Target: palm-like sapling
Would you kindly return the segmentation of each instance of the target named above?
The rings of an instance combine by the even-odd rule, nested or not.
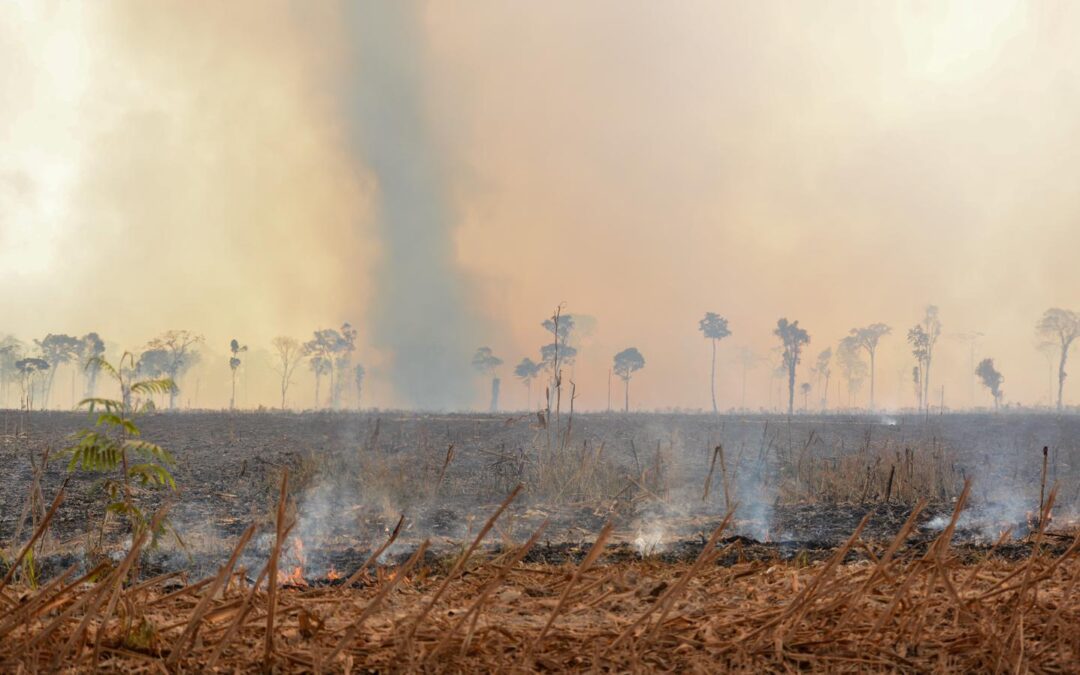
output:
[[[133,380],[135,370],[134,355],[125,352],[116,368],[102,357],[96,357],[88,363],[118,383],[122,399],[86,398],[79,403],[97,418],[93,426],[82,430],[75,435],[75,444],[67,450],[71,457],[67,469],[111,474],[102,484],[107,499],[106,516],[102,523],[103,532],[109,513],[125,518],[131,528],[133,536],[138,536],[150,523],[137,498],[136,489],[146,487],[175,489],[175,481],[169,470],[176,462],[164,448],[140,438],[141,432],[136,422],[139,415],[153,408],[153,395],[173,392],[175,385],[170,378]]]

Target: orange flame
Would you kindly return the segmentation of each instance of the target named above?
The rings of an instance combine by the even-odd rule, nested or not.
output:
[[[327,580],[334,581],[340,579],[342,575],[331,565],[331,566],[326,575]]]
[[[297,560],[299,564],[293,567],[289,573],[278,570],[278,582],[283,585],[302,586],[306,587],[308,584],[304,576],[303,568],[305,561],[304,549],[302,540],[298,537],[294,537],[292,544],[292,548],[291,555]]]
[[[303,575],[303,568],[296,565],[288,575],[282,571],[278,571],[279,583],[283,585],[302,586],[306,587],[308,585]]]

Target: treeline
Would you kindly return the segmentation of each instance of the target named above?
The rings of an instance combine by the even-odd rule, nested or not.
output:
[[[800,393],[803,410],[809,409],[811,392],[821,392],[817,402],[822,410],[828,409],[829,384],[835,365],[847,386],[849,408],[868,380],[870,410],[875,409],[876,359],[879,343],[893,334],[892,326],[880,322],[854,327],[845,336],[818,352],[808,368],[802,363],[812,336],[798,321],[780,317],[772,334],[778,339],[769,359],[744,346],[736,358],[742,366],[742,405],[745,409],[746,372],[760,363],[770,364],[770,382],[786,384],[786,409],[790,415],[796,411],[796,393]],[[49,334],[28,344],[9,335],[0,339],[0,406],[9,403],[17,392],[19,407],[26,410],[48,408],[52,396],[58,369],[69,365],[80,380],[83,398],[94,397],[106,342],[95,331],[82,336]],[[286,408],[296,369],[304,363],[314,377],[313,407],[338,409],[354,394],[358,406],[364,389],[366,369],[354,360],[358,331],[347,322],[338,329],[318,329],[307,342],[284,335],[270,340],[271,366],[277,378],[281,409]],[[527,408],[533,409],[533,382],[545,378],[543,407],[551,408],[552,399],[564,391],[563,368],[572,369],[580,354],[575,340],[582,321],[592,322],[591,318],[562,313],[560,309],[539,324],[551,337],[541,345],[535,358],[524,356],[511,371],[526,388]],[[147,379],[168,378],[176,384],[168,394],[168,408],[176,408],[184,376],[202,357],[203,336],[190,330],[168,330],[133,352],[131,375]],[[905,332],[911,355],[910,380],[918,409],[928,411],[934,405],[931,385],[937,347],[944,331],[938,307],[927,305],[920,320]],[[1062,410],[1068,356],[1080,333],[1080,312],[1052,307],[1044,312],[1035,325],[1039,349],[1057,368],[1056,406]],[[950,335],[971,345],[972,372],[991,394],[996,408],[1003,402],[1005,378],[990,357],[975,362],[975,344],[983,333],[967,332]],[[635,373],[645,367],[645,356],[634,346],[613,354],[608,380],[608,410],[611,406],[612,379],[623,380],[623,410],[630,410],[630,383]],[[718,343],[734,334],[727,318],[709,311],[698,323],[698,329],[711,344],[710,377],[713,412],[718,412],[716,397],[716,363]],[[472,356],[472,367],[491,382],[490,410],[498,410],[501,387],[500,368],[504,362],[490,347],[480,346]],[[232,338],[226,364],[231,372],[230,409],[236,406],[236,381],[249,346]]]
[[[20,410],[47,409],[54,394],[57,372],[65,366],[71,369],[73,380],[81,379],[81,398],[94,398],[106,346],[99,333],[89,333],[81,337],[62,334],[48,334],[44,338],[27,343],[9,335],[0,339],[0,405],[6,405],[17,396]],[[315,377],[314,407],[339,408],[348,388],[355,388],[358,401],[362,390],[365,372],[363,365],[353,363],[358,331],[346,322],[338,329],[322,329],[314,331],[311,339],[303,342],[293,337],[279,336],[272,339],[273,368],[279,378],[281,408],[285,408],[296,368],[305,361]],[[169,410],[177,407],[185,376],[202,358],[203,335],[189,330],[168,330],[132,352],[132,358],[119,360],[116,366],[135,379],[169,379],[175,384],[165,395]],[[226,365],[231,372],[230,408],[235,407],[237,376],[249,347],[233,338],[228,345],[229,355]],[[327,391],[323,391],[324,380],[328,382]]]

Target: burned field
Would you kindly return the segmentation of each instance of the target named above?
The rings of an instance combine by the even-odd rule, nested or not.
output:
[[[257,668],[268,660],[287,670],[403,670],[695,668],[874,670],[983,669],[1077,670],[1080,564],[1073,537],[1080,481],[1080,420],[1053,416],[799,417],[668,415],[583,415],[551,422],[528,415],[190,413],[153,415],[142,420],[143,434],[175,453],[177,491],[146,491],[148,511],[165,516],[182,539],[134,540],[116,518],[104,523],[97,477],[68,471],[63,449],[87,417],[68,413],[6,414],[0,451],[9,472],[0,486],[0,525],[8,618],[0,623],[4,670],[97,664],[107,670]]]

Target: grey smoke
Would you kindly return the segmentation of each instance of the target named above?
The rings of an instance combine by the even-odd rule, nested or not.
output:
[[[426,80],[419,3],[409,0],[365,0],[350,4],[349,31],[355,68],[348,86],[351,125],[358,159],[374,172],[377,182],[377,221],[384,253],[375,270],[375,290],[370,324],[373,346],[393,356],[389,372],[395,391],[411,405],[426,409],[460,408],[468,404],[471,395],[469,365],[474,321],[467,307],[464,280],[453,259],[453,231],[456,219],[449,199],[445,170],[425,103]]]

